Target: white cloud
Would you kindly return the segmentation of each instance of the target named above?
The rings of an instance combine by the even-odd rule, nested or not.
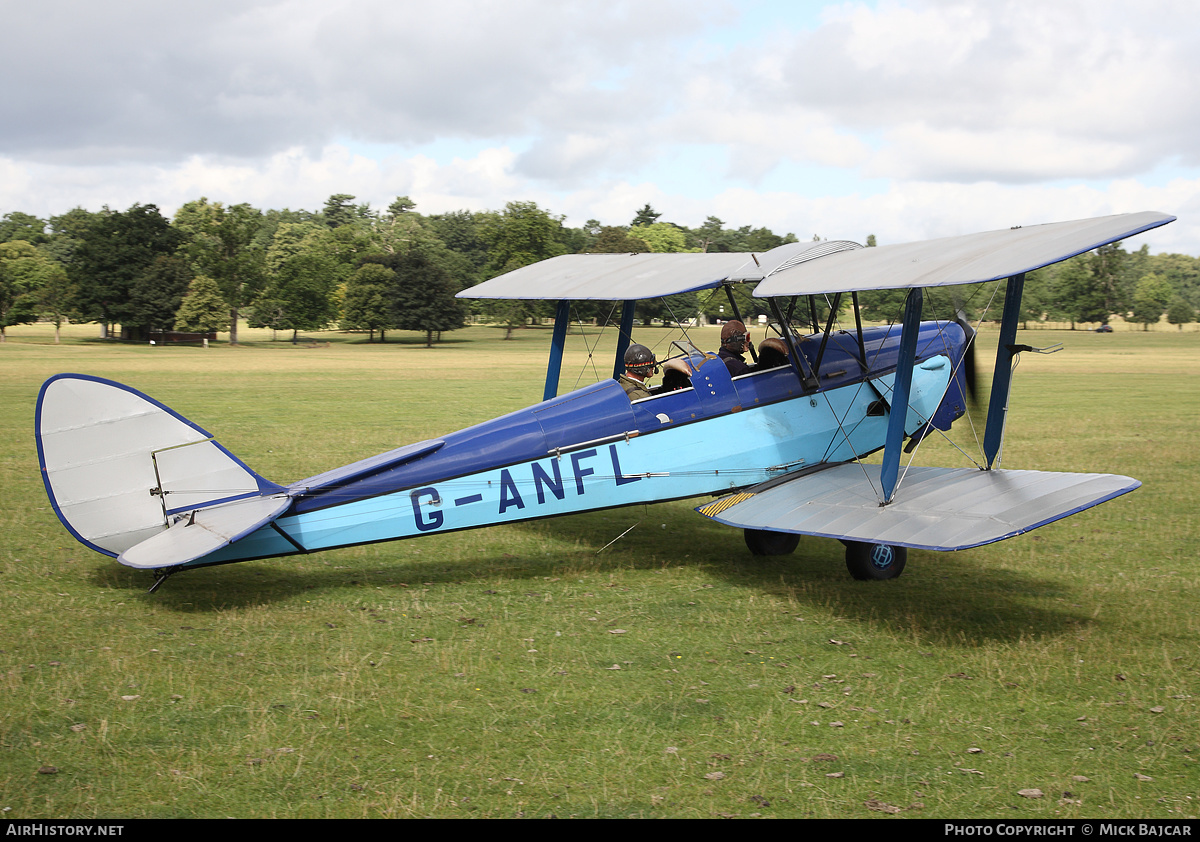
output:
[[[992,29],[990,15],[976,4],[957,3],[934,5],[921,4],[914,8],[884,1],[877,10],[860,4],[846,5],[841,15],[835,12],[827,19],[832,28],[843,22],[847,28],[845,56],[859,71],[881,71],[889,74],[908,75],[930,73],[940,74],[960,69],[980,44],[987,39]]]
[[[595,83],[609,78],[612,67],[629,66],[628,88],[647,85],[647,75],[662,70],[662,57],[674,40],[696,32],[712,17],[711,4],[665,0],[644,5],[623,0],[603,5],[510,0],[500,4],[447,0],[437,3],[372,0],[337,5],[313,0],[210,4],[126,2],[83,4],[50,1],[14,7],[6,26],[23,37],[10,39],[0,57],[0,74],[25,81],[0,91],[5,122],[0,129],[0,149],[44,159],[71,155],[83,146],[106,151],[113,161],[193,154],[263,155],[299,144],[320,147],[337,135],[388,143],[422,143],[443,136],[498,137],[559,125],[570,116],[612,111],[613,92]],[[626,119],[637,119],[636,96],[620,98]]]
[[[624,225],[646,201],[680,224],[699,225],[707,216],[798,234],[897,241],[1005,225],[1145,208],[1181,214],[1200,209],[1200,109],[1193,94],[1200,81],[1200,11],[1191,0],[1062,0],[1040,4],[1007,0],[889,0],[830,4],[817,15],[810,3],[653,0],[582,3],[361,0],[337,5],[315,0],[212,0],[206,4],[121,0],[100,4],[1,0],[10,37],[0,55],[0,74],[21,82],[0,88],[0,209],[51,215],[72,208],[156,203],[168,209],[198,197],[270,207],[319,208],[332,193],[350,193],[379,207],[408,194],[423,212],[502,207],[506,201],[533,200],[579,225],[589,218]],[[1174,248],[1200,253],[1200,232],[1182,221],[1150,236]]]
[[[899,126],[887,132],[885,146],[863,169],[868,176],[901,179],[942,179],[970,183],[981,180],[997,180],[1005,182],[1034,182],[1065,179],[1083,179],[1138,171],[1144,163],[1137,148],[1129,144],[1090,138],[1065,138],[1051,130],[997,128],[989,131],[931,127],[921,124]]]
[[[1199,17],[1193,4],[1152,2],[1149,11],[1106,2],[1010,2],[884,2],[874,9],[861,4],[847,4],[820,29],[774,39],[771,60],[750,62],[734,84],[764,114],[784,114],[801,107],[816,111],[836,127],[880,136],[886,148],[893,137],[902,140],[882,158],[903,175],[972,180],[994,167],[991,177],[1016,180],[1043,179],[1051,162],[1040,151],[1053,144],[1077,164],[1069,176],[1111,177],[1178,155],[1194,161],[1200,114],[1191,95],[1200,76]],[[920,126],[931,137],[944,136],[943,148],[963,137],[943,172],[937,169],[937,158],[903,142],[910,126]],[[993,143],[967,143],[967,139],[1003,134],[1049,139],[1004,157]]]
[[[1014,187],[993,182],[974,184],[898,182],[882,195],[802,198],[793,194],[731,189],[715,197],[708,212],[743,224],[766,225],[777,232],[792,231],[803,241],[815,234],[828,239],[849,239],[862,242],[873,233],[880,244],[906,242],[990,230],[1146,210],[1155,210],[1179,216],[1179,220],[1140,236],[1129,245],[1136,249],[1149,242],[1152,252],[1175,251],[1195,254],[1194,244],[1200,243],[1200,179],[1181,180],[1160,188],[1147,187],[1127,179],[1106,190],[1080,185],[1061,187]],[[698,209],[695,223],[703,221]]]

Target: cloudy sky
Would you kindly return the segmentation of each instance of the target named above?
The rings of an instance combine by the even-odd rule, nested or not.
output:
[[[805,0],[171,0],[0,0],[6,34],[0,61],[0,209],[49,216],[71,209],[155,203],[167,214],[191,199],[317,210],[335,192],[384,208],[398,195],[409,195],[422,213],[502,208],[509,200],[533,201],[577,226],[592,218],[625,225],[646,202],[676,223],[696,227],[708,216],[798,236],[893,242],[1138,210],[1167,211],[1181,220],[1127,244],[1200,256],[1200,5],[1192,0],[884,0],[857,3]]]

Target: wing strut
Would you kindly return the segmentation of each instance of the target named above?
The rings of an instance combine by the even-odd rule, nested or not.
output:
[[[1025,276],[1023,272],[1008,279],[993,379],[989,402],[984,439],[984,453],[988,470],[992,469],[1001,448],[1006,420],[1012,376],[1012,360],[1015,354],[1012,349],[1015,343]]]
[[[627,300],[623,303],[619,335],[618,336],[614,367],[613,378],[617,379],[625,372],[624,361],[624,354],[630,344],[635,310],[637,300]]]
[[[830,335],[836,322],[842,294],[839,292],[834,295],[830,307],[830,312],[829,317],[817,354],[816,359],[813,365],[814,371],[819,377],[823,358]]]
[[[881,471],[881,481],[885,505],[892,502],[898,477],[900,456],[903,445],[913,368],[915,364],[916,350],[923,300],[923,292],[918,286],[910,291],[905,304],[900,346],[891,401],[891,407]]]
[[[787,317],[783,315],[777,298],[770,298],[769,304],[778,322],[786,343],[791,350],[788,355],[789,361],[794,372],[797,376],[806,392],[816,390],[819,386],[819,382],[815,375],[810,369],[804,354],[800,350],[800,338],[794,334],[790,322],[790,311]],[[791,304],[795,305],[795,298]]]
[[[861,316],[861,309],[857,290],[851,292],[853,310],[854,310],[856,330],[860,362],[864,372],[869,371],[869,363],[865,347],[863,330]]]
[[[547,371],[543,400],[549,400],[557,395],[557,391],[567,330],[569,325],[570,308],[571,300],[563,299],[558,302],[554,325],[551,348]]]

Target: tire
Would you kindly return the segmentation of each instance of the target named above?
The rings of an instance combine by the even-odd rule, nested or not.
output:
[[[799,535],[790,533],[766,530],[744,529],[744,538],[747,546],[751,553],[757,556],[781,556],[793,553],[797,547],[800,539]]]
[[[848,570],[854,579],[863,581],[895,579],[900,576],[905,567],[907,559],[907,548],[882,544],[872,544],[860,542],[846,542],[846,562]]]

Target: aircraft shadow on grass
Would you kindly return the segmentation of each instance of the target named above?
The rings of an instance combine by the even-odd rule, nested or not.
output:
[[[506,597],[521,596],[532,587],[541,592],[552,586],[546,582],[576,575],[602,576],[609,572],[688,567],[702,568],[717,579],[795,603],[801,612],[817,607],[832,611],[840,618],[878,623],[933,645],[987,640],[1009,642],[1075,633],[1095,621],[1083,613],[1063,607],[1035,607],[1049,599],[1073,601],[1059,581],[986,565],[970,554],[920,553],[919,572],[900,593],[893,586],[867,589],[836,574],[837,551],[826,542],[806,538],[793,556],[775,558],[747,556],[723,529],[711,528],[701,539],[684,546],[678,554],[665,552],[657,535],[654,546],[643,545],[637,533],[642,527],[660,529],[662,515],[653,511],[623,538],[605,549],[606,543],[639,519],[604,518],[595,513],[510,527],[528,535],[520,539],[524,545],[540,539],[556,548],[546,553],[496,553],[485,550],[463,554],[424,550],[420,558],[396,558],[391,546],[367,549],[370,555],[339,559],[336,566],[318,570],[309,562],[298,570],[286,560],[213,570],[203,585],[184,591],[171,590],[145,597],[187,616],[285,601],[306,593],[364,590],[384,604],[409,591],[475,582]],[[105,565],[93,570],[95,586],[120,590],[145,591],[135,572]],[[667,523],[674,534],[681,532],[682,520]]]

